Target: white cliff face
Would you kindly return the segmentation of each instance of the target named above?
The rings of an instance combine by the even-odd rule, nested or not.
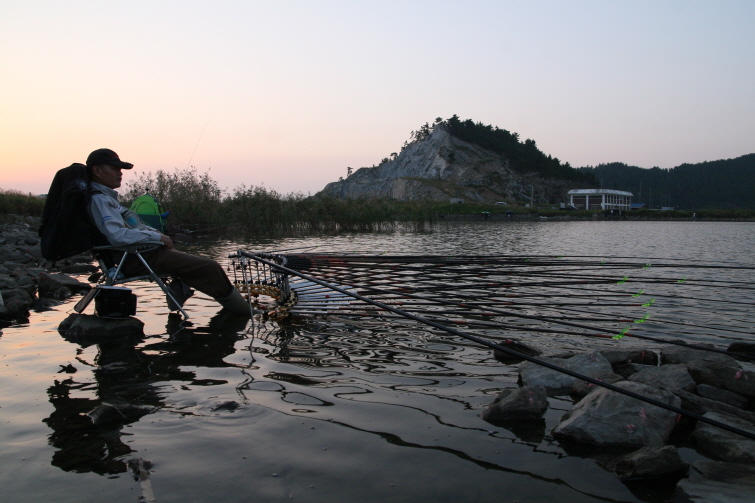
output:
[[[330,183],[323,189],[322,194],[341,199],[372,198],[389,198],[401,200],[429,200],[446,201],[454,196],[476,201],[508,201],[529,199],[530,184],[534,185],[539,199],[560,199],[561,195],[551,194],[554,190],[545,190],[547,183],[541,179],[516,173],[510,168],[508,160],[497,154],[453,137],[441,126],[436,126],[431,134],[423,140],[410,144],[394,159],[373,168],[361,168],[344,180]],[[571,187],[554,191],[565,193]]]

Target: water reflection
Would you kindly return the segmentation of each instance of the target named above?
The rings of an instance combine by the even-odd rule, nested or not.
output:
[[[76,379],[76,367],[70,363],[62,367],[61,373],[67,373],[68,377],[55,380],[47,391],[49,400],[55,410],[43,422],[54,431],[49,437],[50,444],[59,449],[53,454],[52,465],[67,471],[82,473],[114,474],[126,472],[128,455],[135,451],[122,440],[128,433],[124,432],[124,427],[165,406],[164,382],[181,383],[187,386],[211,386],[225,384],[226,380],[198,379],[195,372],[184,369],[188,367],[205,368],[235,366],[223,360],[235,352],[235,342],[244,337],[249,318],[222,312],[210,320],[207,327],[194,327],[177,316],[169,315],[166,327],[169,338],[148,344],[144,337],[111,339],[106,333],[94,335],[70,335],[63,329],[60,336],[79,347],[77,354],[91,345],[97,346],[97,355],[91,363],[77,357],[78,364],[92,367],[93,382]]]

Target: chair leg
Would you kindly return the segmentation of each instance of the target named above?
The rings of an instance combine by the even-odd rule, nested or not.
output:
[[[189,316],[180,304],[175,298],[172,294],[169,289],[159,277],[152,269],[148,264],[141,254],[137,252],[135,254],[139,259],[148,272],[150,279],[154,281],[163,291],[170,299],[172,299],[176,306],[179,306],[178,309],[182,314],[185,319],[189,319]]]

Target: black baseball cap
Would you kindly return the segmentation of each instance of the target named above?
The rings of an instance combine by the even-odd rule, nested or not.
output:
[[[102,148],[91,152],[86,161],[86,165],[90,167],[102,164],[106,164],[115,167],[123,169],[129,169],[133,168],[133,164],[121,161],[117,153],[112,150],[106,148]]]

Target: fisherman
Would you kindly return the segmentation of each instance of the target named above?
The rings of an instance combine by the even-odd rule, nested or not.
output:
[[[144,253],[144,257],[157,275],[169,275],[191,287],[212,297],[227,310],[241,314],[251,314],[250,306],[231,283],[220,265],[212,259],[196,256],[175,250],[170,237],[142,223],[135,213],[119,204],[116,189],[121,186],[122,170],[133,168],[133,164],[121,161],[116,153],[110,149],[102,148],[92,152],[87,159],[86,164],[91,182],[92,195],[90,209],[93,220],[98,229],[112,246],[126,246],[143,242],[160,242],[164,245],[153,252]],[[134,260],[123,264],[122,271],[129,276],[147,273],[143,265]],[[172,292],[180,296],[177,300],[182,304],[190,295],[181,295],[181,289],[172,288]]]

